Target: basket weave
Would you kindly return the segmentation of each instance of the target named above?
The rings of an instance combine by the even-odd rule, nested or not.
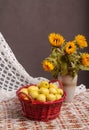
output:
[[[54,119],[59,115],[63,101],[64,101],[66,96],[65,91],[63,97],[60,99],[55,101],[43,102],[32,100],[31,101],[31,97],[30,99],[28,96],[29,100],[24,100],[21,93],[20,92],[21,89],[23,88],[27,88],[29,85],[21,87],[19,90],[18,89],[16,93],[20,101],[21,102],[23,115],[27,117],[31,120],[46,121],[53,119]],[[61,85],[60,81],[58,81],[60,86],[61,87],[62,87],[62,83]],[[57,82],[54,80],[52,81],[50,82]]]

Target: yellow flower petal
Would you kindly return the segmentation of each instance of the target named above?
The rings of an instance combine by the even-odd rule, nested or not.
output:
[[[46,71],[52,71],[54,69],[54,65],[50,62],[46,60],[44,60],[42,64],[43,64],[43,69]]]
[[[66,47],[65,45],[65,50],[67,54],[71,54],[75,52],[76,51],[76,47],[74,43],[75,42],[67,42]]]
[[[84,53],[82,56],[82,64],[85,66],[89,66],[89,54],[88,53]]]
[[[81,35],[77,35],[75,38],[76,43],[78,44],[80,48],[87,47],[88,46],[85,36]]]
[[[64,42],[65,41],[63,37],[64,36],[59,35],[61,34],[51,33],[48,37],[49,41],[51,44],[52,45],[57,47],[61,46]]]

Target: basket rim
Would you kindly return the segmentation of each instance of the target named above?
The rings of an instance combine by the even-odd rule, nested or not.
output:
[[[42,105],[40,104],[48,105],[46,104],[50,105],[48,104],[54,104],[59,103],[64,101],[66,97],[66,94],[64,90],[63,91],[64,94],[63,95],[61,99],[53,101],[50,101],[44,102],[32,99],[32,101],[30,100],[25,100],[23,97],[22,99],[20,95],[19,94],[20,90],[23,88],[27,88],[32,85],[36,86],[36,84],[27,84],[27,85],[20,87],[16,92],[16,94],[19,99],[20,100],[26,102],[28,102],[34,104],[38,104]],[[55,81],[55,80],[54,79],[54,81]],[[57,80],[56,79],[56,81],[57,81]],[[62,84],[61,83],[61,85],[62,85]],[[61,88],[62,88],[62,87],[61,86]],[[26,95],[26,94],[25,93],[25,95]]]

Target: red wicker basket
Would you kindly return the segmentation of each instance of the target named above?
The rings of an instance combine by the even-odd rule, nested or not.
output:
[[[43,121],[47,121],[53,119],[54,119],[59,115],[63,101],[64,101],[66,96],[65,91],[63,97],[61,99],[54,101],[42,102],[34,100],[33,100],[29,97],[28,96],[29,100],[24,100],[20,91],[22,88],[27,88],[29,85],[26,86],[21,87],[18,91],[17,89],[16,93],[17,95],[19,100],[20,100],[22,108],[23,115],[27,117],[31,120]],[[61,89],[62,87],[62,85],[60,81],[58,80],[53,80],[49,82],[58,82]]]

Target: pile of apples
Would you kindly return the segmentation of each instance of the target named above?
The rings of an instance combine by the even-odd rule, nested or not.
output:
[[[63,95],[64,94],[62,89],[58,87],[58,85],[54,83],[50,83],[47,81],[42,81],[39,83],[35,86],[36,85],[31,85],[26,88],[23,88],[19,91],[26,94],[22,97],[26,100],[29,100],[28,97],[29,96],[34,100],[40,101],[43,102],[53,101],[61,99]],[[26,96],[27,94],[28,96]]]

